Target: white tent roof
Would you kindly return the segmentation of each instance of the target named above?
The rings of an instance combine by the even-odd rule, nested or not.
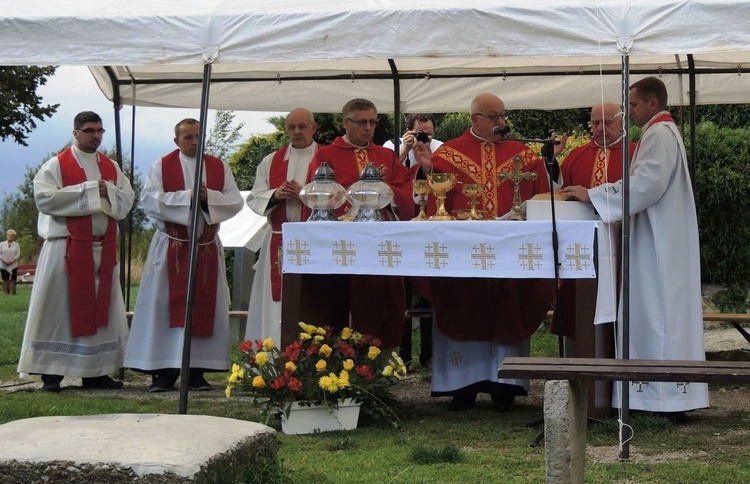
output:
[[[221,223],[220,229],[218,234],[224,248],[235,248],[244,247],[252,251],[257,251],[260,249],[265,233],[268,229],[267,218],[257,214],[250,209],[246,204],[243,204],[242,210],[231,219]],[[248,191],[240,191],[245,201],[250,192]]]
[[[361,0],[355,3],[338,0],[311,0],[288,3],[275,0],[191,0],[131,0],[123,2],[37,0],[33,2],[2,2],[0,63],[8,65],[89,65],[106,97],[113,99],[118,85],[122,104],[199,107],[203,63],[212,62],[210,108],[242,110],[287,110],[300,105],[319,112],[336,112],[351,97],[371,98],[381,111],[393,111],[394,88],[391,65],[398,70],[402,111],[465,111],[472,97],[483,90],[499,93],[510,109],[590,106],[602,99],[620,99],[621,55],[628,53],[633,77],[661,73],[670,90],[670,104],[687,104],[689,54],[694,57],[698,104],[750,102],[750,2],[744,0],[538,0],[529,3],[516,0],[433,0],[417,6],[391,0]]]

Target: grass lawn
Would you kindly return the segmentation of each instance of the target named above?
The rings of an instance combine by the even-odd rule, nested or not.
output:
[[[486,396],[481,396],[476,408],[463,412],[447,412],[447,399],[429,398],[429,371],[415,367],[408,378],[396,388],[397,403],[392,407],[401,420],[399,428],[365,426],[354,431],[290,437],[279,432],[281,466],[270,475],[248,482],[309,483],[480,483],[539,483],[545,480],[544,448],[528,446],[539,431],[526,425],[542,416],[542,382],[533,382],[529,397],[518,399],[516,408],[510,413],[496,413]],[[586,483],[665,483],[750,482],[750,454],[747,449],[750,430],[750,386],[711,386],[712,408],[695,412],[686,423],[675,425],[662,418],[633,418],[634,438],[631,444],[632,462],[617,462],[617,424],[614,419],[589,426]],[[146,390],[148,382],[143,376],[129,371],[125,373],[126,389],[116,392],[86,392],[74,389],[55,394],[42,393],[18,382],[16,369],[30,291],[30,286],[21,286],[17,297],[0,297],[0,424],[17,419],[51,415],[77,415],[111,413],[178,413],[177,393],[151,395]],[[222,390],[190,394],[188,413],[210,415],[254,421],[259,415],[244,397],[225,398]],[[541,330],[532,340],[533,353],[537,355],[556,355],[557,337]],[[220,387],[226,376],[217,374],[209,378]],[[416,339],[412,347],[420,348]]]

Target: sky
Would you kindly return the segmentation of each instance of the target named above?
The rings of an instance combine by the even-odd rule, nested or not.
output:
[[[73,140],[72,131],[73,119],[78,112],[89,110],[97,112],[103,118],[103,125],[106,130],[101,148],[108,149],[115,147],[114,116],[112,103],[104,96],[87,68],[63,66],[37,91],[42,98],[43,104],[60,104],[56,114],[42,122],[37,121],[37,128],[30,133],[26,141],[30,145],[26,147],[9,140],[0,143],[0,199],[17,192],[28,167],[33,168]],[[132,106],[124,106],[120,112],[124,155],[134,160],[138,172],[144,177],[153,161],[176,148],[173,141],[174,135],[173,127],[180,120],[187,117],[199,118],[199,109],[136,107],[135,148],[131,154]],[[275,128],[267,120],[270,116],[287,114],[279,112],[239,112],[235,113],[235,123],[243,122],[242,140],[254,135],[274,132]],[[213,111],[209,111],[208,132],[213,124]]]

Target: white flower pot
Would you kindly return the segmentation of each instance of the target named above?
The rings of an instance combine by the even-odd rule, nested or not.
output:
[[[353,399],[345,399],[340,401],[337,408],[324,405],[302,406],[296,402],[292,403],[288,416],[282,414],[281,421],[283,433],[289,435],[307,434],[330,431],[356,429],[360,410],[360,403],[355,403]]]

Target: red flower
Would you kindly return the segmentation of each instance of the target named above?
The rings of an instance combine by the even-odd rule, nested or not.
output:
[[[293,391],[301,391],[302,389],[302,381],[295,377],[291,377],[288,383],[288,387]]]
[[[319,347],[316,345],[310,345],[306,350],[306,355],[309,356],[313,356],[319,353]]]
[[[294,362],[298,361],[301,347],[302,343],[300,340],[296,340],[295,342],[287,346],[287,347],[281,354],[282,357],[286,358],[290,361]]]
[[[247,359],[248,365],[253,366],[255,363],[255,355],[253,354],[249,354]]]
[[[338,340],[338,347],[339,351],[344,357],[351,358],[355,358],[357,355],[356,351],[347,343],[342,340]]]
[[[248,340],[246,340],[240,343],[240,350],[244,353],[248,354],[251,350],[252,352],[253,345],[252,341]]]
[[[257,346],[257,351],[259,351],[263,349],[263,341],[261,340],[255,340],[256,348]]]
[[[285,375],[280,375],[272,381],[269,385],[272,389],[277,390],[281,389],[282,388],[286,385],[286,380],[284,376]]]
[[[369,381],[374,380],[375,376],[371,369],[372,368],[368,365],[360,365],[355,368],[356,373],[361,377],[362,377]]]

